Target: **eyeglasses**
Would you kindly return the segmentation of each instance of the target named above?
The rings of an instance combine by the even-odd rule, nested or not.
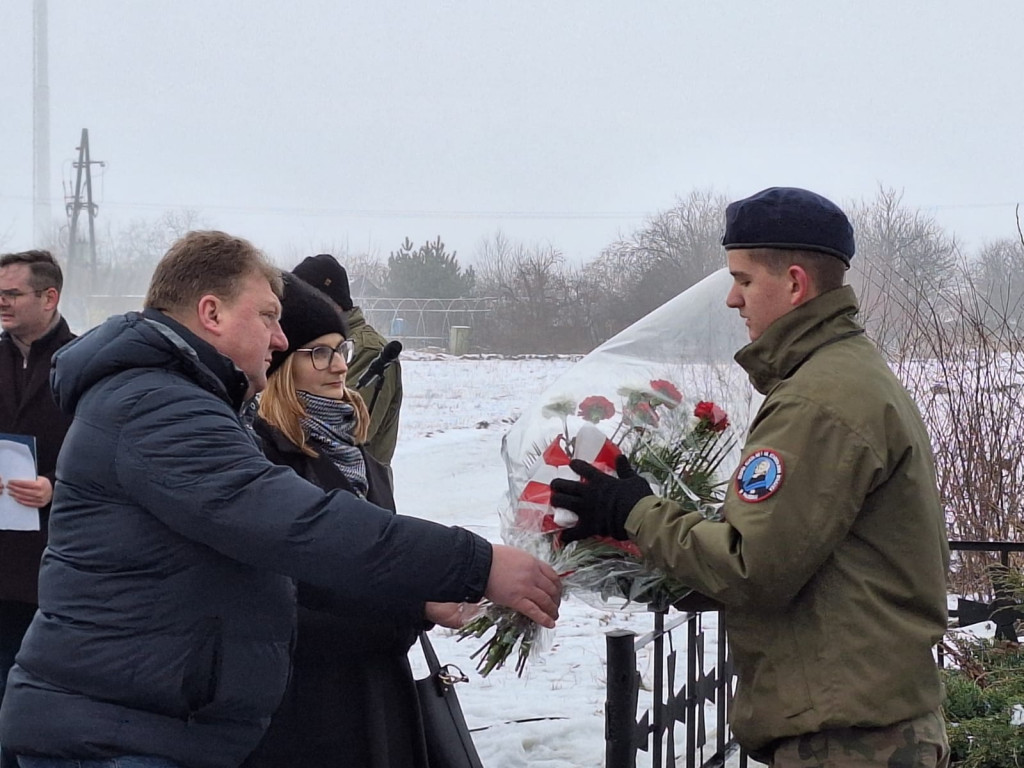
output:
[[[333,348],[327,345],[319,345],[308,348],[297,348],[294,352],[308,352],[314,369],[319,370],[328,370],[332,364],[334,355],[340,356],[347,365],[354,359],[355,351],[355,343],[350,339],[346,339]]]
[[[3,299],[13,303],[14,302],[21,297],[34,293],[37,297],[49,289],[35,290],[28,292],[23,292],[16,289],[9,289],[7,290],[0,290],[0,299]]]

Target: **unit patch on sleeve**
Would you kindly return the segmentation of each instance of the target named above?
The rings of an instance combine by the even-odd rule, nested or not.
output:
[[[746,458],[737,471],[735,482],[738,496],[743,500],[749,502],[760,502],[774,494],[782,484],[783,476],[783,462],[778,453],[769,449],[756,451]]]

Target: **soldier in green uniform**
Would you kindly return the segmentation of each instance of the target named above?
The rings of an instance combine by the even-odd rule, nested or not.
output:
[[[344,268],[331,254],[320,254],[305,259],[292,270],[294,274],[325,293],[343,310],[349,330],[348,337],[356,343],[356,356],[348,367],[347,379],[355,384],[388,342],[374,327],[367,323],[361,308],[353,305],[347,273]],[[396,359],[384,371],[380,393],[374,402],[375,382],[357,390],[367,404],[373,403],[365,448],[375,459],[389,469],[395,450],[398,436],[400,411],[403,395],[401,365]]]
[[[745,319],[751,341],[735,357],[765,399],[751,426],[722,509],[724,521],[710,521],[660,497],[622,459],[617,478],[576,460],[571,466],[583,481],[554,480],[552,504],[577,512],[579,525],[562,533],[567,541],[603,534],[634,541],[651,560],[722,605],[738,681],[731,725],[741,745],[775,768],[941,768],[948,764],[948,747],[940,707],[942,692],[933,650],[948,624],[945,583],[949,554],[930,441],[915,403],[856,321],[857,300],[843,279],[854,252],[853,230],[845,214],[829,200],[800,188],[770,188],[728,206],[724,242],[734,282],[726,301]]]

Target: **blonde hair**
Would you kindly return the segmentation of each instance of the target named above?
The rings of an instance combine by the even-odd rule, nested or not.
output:
[[[259,400],[259,414],[262,419],[280,431],[305,454],[314,457],[320,455],[307,443],[307,438],[300,421],[308,415],[299,397],[294,381],[294,354],[290,354],[268,378],[267,385]],[[355,425],[352,436],[355,444],[362,444],[366,441],[370,421],[368,409],[361,395],[354,390],[346,387],[342,401],[350,403],[355,408]]]

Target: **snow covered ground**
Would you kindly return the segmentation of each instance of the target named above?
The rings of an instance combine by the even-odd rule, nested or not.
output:
[[[501,439],[515,419],[553,382],[574,363],[567,359],[474,359],[417,352],[403,354],[404,399],[399,443],[393,464],[399,512],[464,527],[499,542],[499,517],[506,505],[507,477],[500,453]],[[510,666],[480,678],[470,657],[480,641],[459,641],[447,630],[435,629],[431,636],[442,663],[456,663],[472,680],[458,687],[461,704],[475,739],[486,768],[537,766],[548,768],[578,768],[604,765],[605,633],[615,627],[627,628],[641,634],[653,628],[651,614],[604,610],[570,599],[563,602],[557,629],[550,633],[550,649],[532,661],[521,679]],[[641,696],[649,702],[650,669],[643,669]],[[410,654],[419,676],[425,668],[416,646]],[[681,754],[685,729],[676,729],[677,751]],[[714,710],[708,710],[709,723],[714,722]],[[705,629],[714,628],[714,622],[705,622]]]

